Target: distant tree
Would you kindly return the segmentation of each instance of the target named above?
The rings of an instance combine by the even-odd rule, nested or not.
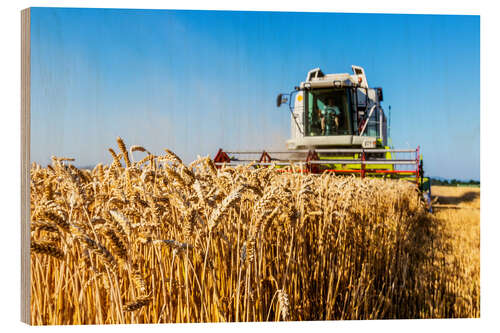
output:
[[[469,181],[465,180],[464,181],[455,179],[447,180],[449,179],[440,179],[430,178],[431,185],[442,186],[449,186],[470,185],[480,185],[480,182],[472,179],[468,180]]]
[[[446,179],[439,179],[431,178],[430,181],[431,181],[431,185],[444,186],[449,186],[450,184],[448,180]]]

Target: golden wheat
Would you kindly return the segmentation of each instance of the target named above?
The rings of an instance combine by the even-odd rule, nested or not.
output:
[[[313,175],[252,166],[224,167],[217,169],[210,158],[201,158],[187,166],[169,149],[164,156],[151,155],[144,147],[134,146],[129,151],[149,154],[139,162],[131,161],[124,142],[118,137],[119,156],[110,148],[113,161],[110,165],[98,164],[92,171],[75,168],[67,158],[53,158],[50,166],[33,165],[31,171],[31,291],[31,316],[33,324],[98,324],[184,322],[226,322],[235,321],[479,317],[478,253],[466,261],[468,253],[459,249],[452,237],[468,238],[457,230],[452,234],[440,217],[428,214],[415,186],[405,181]]]

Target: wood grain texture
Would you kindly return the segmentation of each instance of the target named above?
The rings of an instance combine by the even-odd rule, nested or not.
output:
[[[30,314],[30,230],[30,222],[29,218],[30,214],[30,175],[29,171],[30,165],[30,65],[30,55],[31,51],[30,44],[30,9],[28,8],[21,11],[21,303],[21,321],[31,325]]]

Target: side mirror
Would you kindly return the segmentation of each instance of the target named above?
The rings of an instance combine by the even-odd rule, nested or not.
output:
[[[288,96],[283,94],[279,94],[277,97],[277,107],[280,107],[282,103],[283,104],[288,102]]]
[[[378,99],[379,101],[383,101],[383,93],[382,88],[375,88],[377,89]]]

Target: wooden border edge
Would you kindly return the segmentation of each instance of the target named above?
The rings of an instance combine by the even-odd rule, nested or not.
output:
[[[31,49],[30,45],[31,19],[30,21],[31,12],[30,7],[21,11],[21,150],[21,251],[21,321],[27,324],[31,325],[31,313],[30,309],[31,297],[31,288],[30,284],[31,280],[30,263],[30,101],[30,82],[31,66],[30,61]]]

